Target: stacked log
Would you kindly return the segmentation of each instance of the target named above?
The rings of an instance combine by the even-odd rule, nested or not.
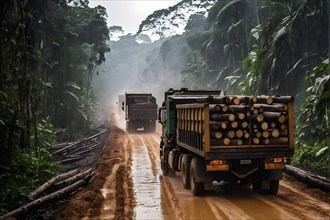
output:
[[[288,103],[293,101],[292,97],[267,97],[269,98],[263,97],[265,98],[257,98],[257,102],[252,105],[252,108],[258,109],[258,114],[263,114],[263,120],[256,121],[252,121],[252,125],[257,129],[257,132],[261,132],[263,134],[260,138],[261,144],[270,145],[289,145],[289,134],[287,129],[288,127]]]
[[[210,141],[210,146],[230,146],[253,145],[289,145],[289,118],[288,105],[293,103],[293,97],[289,96],[223,96],[225,97],[211,99],[209,108]]]
[[[220,99],[211,100],[215,103],[220,103],[218,104],[210,104],[210,123],[211,137],[210,142],[211,146],[229,146],[236,145],[240,146],[243,145],[248,144],[250,138],[249,125],[250,108],[249,104],[250,102],[248,97],[229,96],[225,96]],[[213,135],[213,131],[220,132],[222,135],[222,137]],[[220,105],[221,109],[217,106]]]

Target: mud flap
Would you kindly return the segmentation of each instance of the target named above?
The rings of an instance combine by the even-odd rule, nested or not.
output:
[[[213,173],[207,172],[206,173],[206,168],[205,161],[199,158],[195,157],[194,159],[196,164],[195,169],[196,176],[195,177],[195,181],[198,182],[204,182],[204,183],[208,182],[212,182],[213,179],[212,174]]]
[[[282,180],[282,172],[284,171],[280,170],[272,170],[265,172],[263,178],[261,179],[266,180],[271,180],[269,181],[276,180]]]

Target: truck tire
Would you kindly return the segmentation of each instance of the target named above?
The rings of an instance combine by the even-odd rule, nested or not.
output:
[[[254,182],[252,185],[252,188],[254,192],[259,193],[261,193],[261,181],[256,181],[258,182]]]
[[[253,191],[260,194],[265,195],[276,195],[278,191],[279,187],[279,180],[271,180],[270,183],[270,188],[268,189],[262,189],[262,186],[261,181],[256,181],[258,182],[253,183]]]
[[[173,177],[177,174],[174,173],[176,172],[172,170],[168,165],[164,164],[164,169],[163,167],[162,172],[164,176]]]
[[[134,133],[135,132],[134,128],[134,124],[131,122],[126,122],[126,131],[129,133]]]
[[[149,133],[149,125],[145,124],[143,127],[143,132],[148,133]]]
[[[204,182],[196,182],[197,178],[196,179],[196,175],[198,175],[198,172],[196,172],[198,167],[202,167],[203,165],[203,164],[197,157],[193,157],[195,158],[192,158],[190,168],[190,186],[193,193],[193,195],[197,196],[201,196],[203,195],[205,190],[204,186]]]
[[[171,176],[171,170],[169,166],[165,165],[164,164],[164,168],[162,170],[163,175],[166,176]]]
[[[156,125],[155,122],[153,122],[149,124],[148,127],[147,132],[153,133],[154,131],[155,133],[155,129]]]
[[[175,176],[175,171],[172,170],[166,161],[169,159],[162,158],[161,164],[162,172],[164,176]],[[168,158],[169,153],[171,149],[167,149],[167,147],[164,151],[164,153],[163,157],[167,157]]]
[[[190,167],[192,156],[187,154],[184,154],[182,158],[181,167],[181,176],[184,188],[186,189],[190,189]]]
[[[160,159],[162,162],[163,151],[164,143],[162,140],[160,143]]]
[[[279,180],[273,180],[271,181],[270,182],[270,188],[268,192],[267,193],[267,194],[272,195],[276,195],[278,191],[279,187]]]

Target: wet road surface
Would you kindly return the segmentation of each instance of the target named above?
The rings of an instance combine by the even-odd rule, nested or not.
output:
[[[163,201],[161,197],[161,192],[160,175],[161,171],[159,167],[155,163],[156,161],[154,157],[148,153],[148,149],[143,136],[137,135],[130,135],[133,140],[134,147],[132,150],[132,177],[136,203],[135,214],[136,219],[164,219],[166,215],[166,209],[163,208]]]

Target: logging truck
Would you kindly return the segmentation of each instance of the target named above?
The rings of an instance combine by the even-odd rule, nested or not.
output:
[[[191,189],[195,196],[203,195],[205,190],[211,188],[214,181],[229,183],[240,183],[244,185],[252,185],[253,191],[262,194],[277,194],[279,186],[279,182],[282,178],[282,172],[292,156],[294,151],[293,96],[241,96],[227,95],[222,91],[203,91],[183,89],[177,90],[170,89],[165,94],[165,99],[159,111],[158,119],[162,126],[162,134],[160,146],[161,167],[164,175],[169,176],[180,173],[184,188]]]
[[[147,93],[140,93],[136,92],[134,93],[125,93],[125,107],[122,109],[125,110],[126,131],[131,133],[137,131],[154,132],[156,124],[157,116],[157,109],[156,98],[151,95],[153,94]]]

